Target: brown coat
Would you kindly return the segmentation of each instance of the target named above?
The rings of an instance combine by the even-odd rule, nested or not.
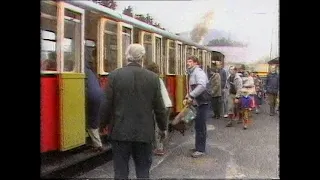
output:
[[[210,80],[210,88],[212,97],[220,97],[222,95],[221,88],[221,78],[219,73],[213,73],[212,77],[211,75],[209,82]]]

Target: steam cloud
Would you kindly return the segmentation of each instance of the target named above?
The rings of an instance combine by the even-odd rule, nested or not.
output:
[[[198,43],[202,44],[203,42],[204,37],[208,32],[208,31],[211,26],[213,22],[214,13],[213,11],[209,11],[201,18],[200,22],[196,24],[192,31],[190,32],[191,40],[197,43]]]

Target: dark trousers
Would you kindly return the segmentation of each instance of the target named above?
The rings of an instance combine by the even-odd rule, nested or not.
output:
[[[87,116],[88,120],[87,122],[89,127],[93,129],[96,129],[100,127],[99,114],[99,110],[101,103],[101,98],[98,96],[94,97],[88,98],[85,100],[87,101],[86,108]]]
[[[113,164],[114,166],[114,178],[117,179],[128,179],[129,171],[129,161],[131,154],[133,159],[135,165],[136,175],[137,178],[149,178],[149,173],[152,162],[152,144],[150,143],[137,142],[123,141],[112,141]]]
[[[195,138],[195,146],[196,150],[201,152],[205,152],[206,144],[207,130],[206,125],[206,121],[208,114],[209,106],[208,104],[204,104],[197,107],[197,115],[195,121],[195,129],[196,133]]]
[[[215,116],[220,116],[221,106],[221,98],[220,96],[218,97],[212,97],[212,102],[211,100],[212,104],[212,109],[214,113]]]

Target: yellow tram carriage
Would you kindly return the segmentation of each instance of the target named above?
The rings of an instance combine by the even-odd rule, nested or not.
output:
[[[86,142],[85,89],[85,75],[84,71],[85,53],[92,52],[96,52],[92,61],[100,81],[101,88],[104,88],[107,83],[108,78],[108,73],[117,68],[123,67],[126,63],[124,54],[127,46],[132,43],[138,43],[143,44],[146,50],[146,56],[144,63],[156,62],[160,67],[160,72],[162,77],[165,81],[174,106],[174,112],[180,112],[182,108],[182,102],[186,92],[186,58],[191,55],[198,55],[204,70],[211,66],[212,56],[223,55],[210,49],[153,26],[147,24],[90,1],[41,1],[41,142],[41,152],[58,151],[66,151],[84,145]]]

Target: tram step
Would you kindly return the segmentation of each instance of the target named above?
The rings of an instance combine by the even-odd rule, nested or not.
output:
[[[39,176],[43,177],[50,176],[50,174],[54,174],[55,172],[62,171],[65,169],[75,165],[106,153],[111,150],[111,145],[109,144],[103,144],[103,151],[99,152],[97,152],[89,151],[88,147],[81,147],[75,150],[67,152],[55,152],[50,154],[44,155],[41,158],[41,175]]]

